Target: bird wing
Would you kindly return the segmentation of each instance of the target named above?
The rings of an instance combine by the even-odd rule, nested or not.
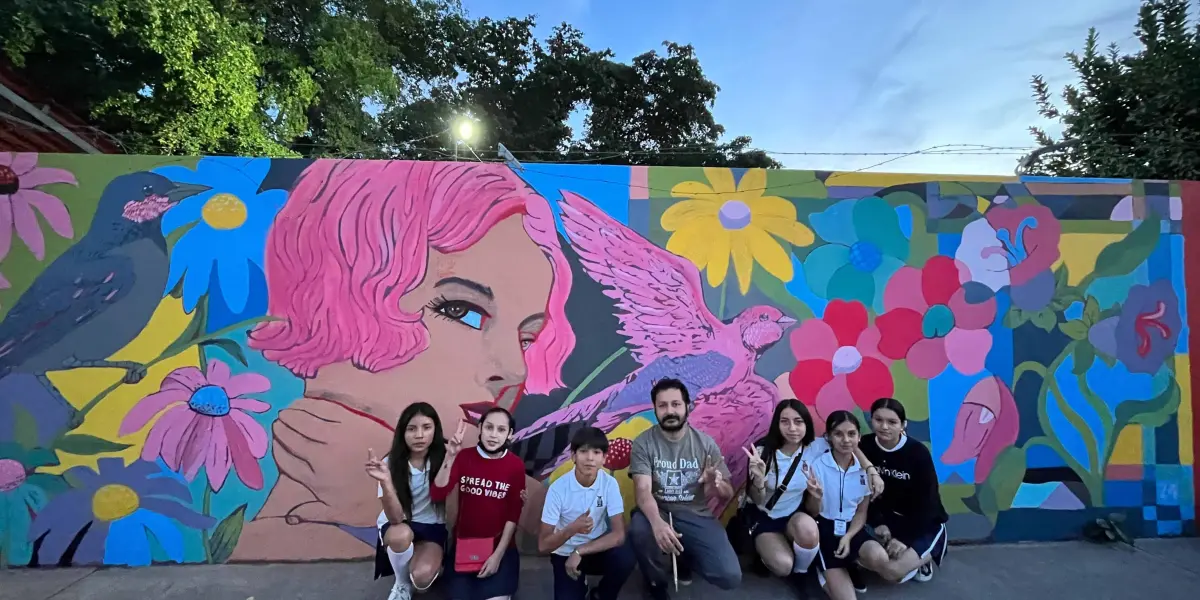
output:
[[[731,484],[736,491],[745,483],[748,471],[748,461],[742,449],[754,443],[766,435],[774,407],[778,403],[779,394],[775,385],[759,376],[752,374],[730,387],[700,394],[695,401],[696,408],[690,416],[689,421],[692,426],[711,436],[721,449],[731,476]],[[725,502],[713,502],[709,504],[716,514],[722,514]]]
[[[85,323],[130,292],[134,276],[132,262],[124,256],[99,255],[83,256],[69,251],[57,259],[37,277],[29,289],[25,291],[0,323],[0,373],[7,371],[6,367],[16,366],[52,346],[74,329]]]
[[[564,190],[562,221],[585,270],[591,278],[607,288],[605,295],[616,300],[621,327],[618,332],[628,338],[634,348],[633,355],[643,366],[661,355],[682,356],[706,351],[723,325],[705,306],[699,271],[692,263],[653,244],[607,215],[581,196]]]

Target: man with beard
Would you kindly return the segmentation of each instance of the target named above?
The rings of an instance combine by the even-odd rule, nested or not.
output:
[[[479,419],[479,441],[476,449],[460,452],[466,424],[460,423],[456,435],[445,443],[445,459],[431,487],[430,494],[433,502],[444,502],[456,487],[459,492],[453,546],[446,555],[450,599],[455,600],[508,599],[515,593],[519,582],[519,557],[515,543],[515,532],[522,512],[525,477],[524,462],[507,450],[516,425],[512,416],[505,408],[493,407]]]
[[[708,508],[708,498],[729,499],[733,494],[729,473],[720,449],[712,438],[688,425],[690,398],[686,385],[676,379],[664,379],[656,383],[650,394],[658,425],[642,433],[633,443],[629,472],[634,482],[637,508],[632,517],[630,533],[640,569],[647,581],[647,588],[652,598],[662,600],[669,597],[670,566],[663,566],[664,554],[671,554],[688,564],[708,582],[727,591],[738,586],[742,576],[739,560],[723,528]]]

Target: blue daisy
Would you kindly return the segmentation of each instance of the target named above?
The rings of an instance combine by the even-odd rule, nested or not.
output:
[[[265,314],[265,284],[263,269],[265,238],[276,215],[287,200],[287,191],[275,189],[260,191],[262,184],[271,166],[271,160],[263,158],[206,157],[199,160],[194,170],[179,166],[161,167],[153,171],[177,183],[202,184],[212,189],[185,199],[165,214],[162,220],[162,232],[168,237],[182,229],[182,234],[171,250],[169,275],[164,295],[182,282],[184,309],[190,313],[204,294],[221,303],[209,313],[209,330],[215,330],[243,319]]]

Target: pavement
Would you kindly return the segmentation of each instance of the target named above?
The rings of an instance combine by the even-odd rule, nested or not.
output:
[[[1157,600],[1195,599],[1200,588],[1200,538],[1141,540],[1133,547],[1075,542],[952,547],[943,566],[929,583],[912,582],[894,587],[872,579],[865,599],[927,598],[976,600],[1001,599],[1041,600],[1153,598]],[[153,566],[142,568],[65,568],[13,569],[0,571],[0,600],[124,600],[135,598],[194,600],[384,600],[392,580],[372,581],[370,562],[324,562],[318,563]],[[699,580],[673,596],[679,600],[763,600],[795,597],[782,581],[748,574],[739,590],[721,591]],[[548,560],[525,557],[518,600],[550,600],[552,592]],[[636,573],[622,593],[621,599],[642,598],[642,586]],[[445,600],[434,588],[427,600]]]

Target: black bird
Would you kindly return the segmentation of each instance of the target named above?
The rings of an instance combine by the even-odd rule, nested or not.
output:
[[[0,378],[12,373],[32,373],[57,394],[44,373],[86,367],[125,369],[125,383],[135,383],[145,376],[144,365],[132,361],[109,361],[109,357],[132,341],[148,322],[163,297],[169,269],[167,242],[161,230],[160,216],[180,201],[210,188],[191,184],[181,185],[148,171],[117,176],[104,190],[87,233],[45,269],[15,303],[0,324]]]

